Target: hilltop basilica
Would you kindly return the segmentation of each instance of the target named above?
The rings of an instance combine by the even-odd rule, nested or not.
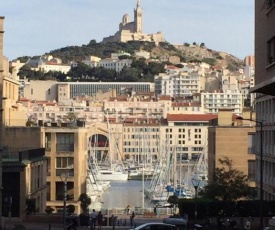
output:
[[[115,35],[107,37],[104,38],[102,42],[104,43],[109,42],[119,42],[138,41],[149,41],[154,42],[157,44],[160,42],[164,42],[165,40],[163,35],[160,31],[154,34],[146,34],[142,32],[142,24],[143,18],[142,13],[142,9],[140,5],[140,0],[137,0],[136,10],[135,8],[134,11],[134,21],[131,22],[128,14],[125,14],[122,19],[122,21],[119,25],[119,31],[115,33]]]

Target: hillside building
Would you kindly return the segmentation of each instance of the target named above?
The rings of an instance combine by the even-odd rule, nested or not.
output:
[[[103,38],[103,43],[112,42],[118,42],[139,41],[145,41],[154,42],[157,44],[160,42],[165,42],[164,35],[160,32],[158,32],[154,34],[149,34],[143,33],[143,11],[140,4],[140,0],[137,0],[136,8],[134,10],[134,21],[130,21],[130,18],[128,14],[125,14],[122,19],[122,21],[119,25],[119,31],[116,32],[115,35]]]
[[[115,72],[120,72],[123,68],[128,67],[128,68],[131,67],[132,61],[131,59],[123,59],[121,60],[117,58],[107,58],[99,61],[98,65],[99,67],[103,67],[107,69],[111,69],[117,71]]]
[[[225,92],[220,91],[210,92],[205,92],[201,93],[201,102],[203,113],[208,113],[212,114],[214,113],[218,113],[219,109],[231,109],[232,113],[237,114],[241,114],[243,110],[243,98],[241,92],[238,90],[228,90]]]
[[[198,73],[194,72],[190,72],[182,70],[173,70],[173,74],[172,75],[171,70],[169,70],[170,74],[160,74],[157,76],[155,76],[155,94],[158,95],[168,95],[172,97],[177,97],[192,96],[192,95],[200,92],[201,90],[201,78],[202,78]]]

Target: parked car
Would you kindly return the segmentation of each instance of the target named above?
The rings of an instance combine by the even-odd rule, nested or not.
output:
[[[136,230],[177,230],[176,226],[171,224],[162,223],[158,223],[157,222],[153,223],[146,223],[139,226],[133,229]]]
[[[179,217],[169,217],[171,218],[167,218],[163,219],[163,223],[175,225],[177,229],[183,230],[186,229],[188,221],[186,219]]]

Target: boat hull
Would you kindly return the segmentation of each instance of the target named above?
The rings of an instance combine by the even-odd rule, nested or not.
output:
[[[128,179],[128,174],[126,173],[111,171],[107,171],[109,172],[99,172],[99,176],[100,180],[105,181],[127,181]]]
[[[137,175],[130,175],[128,176],[128,180],[144,180],[142,179],[147,180],[151,180],[153,177],[152,173],[151,175],[144,175],[144,176],[139,174]]]

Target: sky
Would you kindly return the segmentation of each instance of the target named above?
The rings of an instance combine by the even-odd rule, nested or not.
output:
[[[136,6],[136,0],[58,0],[54,1],[42,0],[7,0],[1,2],[0,11],[0,16],[5,16],[4,25],[4,55],[11,60],[21,56],[29,56],[42,55],[53,50],[69,46],[79,46],[88,44],[94,38],[98,43],[105,37],[115,34],[118,30],[119,24],[122,20],[123,15],[127,13],[132,21],[134,17],[133,11]],[[250,0],[171,0],[141,0],[141,6],[143,10],[143,32],[151,34],[160,31],[164,34],[166,41],[172,44],[194,43],[204,43],[207,48],[219,51],[223,51],[242,59],[246,56],[254,54],[254,1]]]

